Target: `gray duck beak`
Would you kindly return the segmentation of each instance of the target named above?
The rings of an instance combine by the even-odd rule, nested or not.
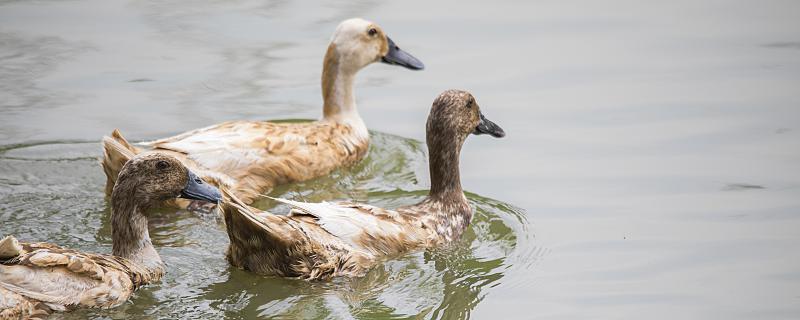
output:
[[[181,189],[180,197],[185,199],[200,200],[213,203],[217,203],[222,200],[221,192],[215,187],[205,182],[194,173],[188,170],[188,182],[182,191]]]
[[[410,54],[402,50],[387,36],[388,44],[389,49],[386,55],[382,57],[382,62],[393,65],[398,65],[413,70],[420,70],[424,69],[424,64],[419,60]]]
[[[484,134],[488,134],[494,137],[499,138],[504,137],[505,133],[503,129],[499,126],[491,121],[485,118],[485,116],[481,113],[479,113],[480,117],[480,120],[474,131],[472,133],[476,135]]]

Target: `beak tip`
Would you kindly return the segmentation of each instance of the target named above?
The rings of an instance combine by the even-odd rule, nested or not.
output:
[[[221,193],[217,192],[212,195],[211,199],[213,203],[220,203],[222,201],[222,197]]]
[[[217,188],[204,182],[199,178],[193,172],[189,171],[187,184],[181,192],[179,197],[187,199],[204,201],[212,203],[219,203],[222,199],[221,191]]]
[[[392,38],[387,37],[388,42],[389,50],[385,55],[381,57],[380,61],[387,64],[401,66],[408,69],[413,70],[424,70],[425,68],[424,64],[418,59],[407,52],[400,49],[391,39]]]
[[[493,136],[491,137],[500,138],[505,137],[506,133],[502,128],[493,122],[487,119],[480,113],[480,119],[479,123],[472,133],[477,134],[487,134]]]

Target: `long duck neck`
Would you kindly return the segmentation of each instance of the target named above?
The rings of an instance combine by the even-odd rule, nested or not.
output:
[[[429,162],[429,166],[431,181],[431,189],[428,197],[435,199],[443,199],[457,197],[460,199],[463,195],[463,191],[460,180],[459,160],[462,141],[456,138],[450,138],[445,135],[432,135],[428,137]]]
[[[431,187],[429,195],[420,205],[426,209],[435,216],[436,225],[436,232],[447,241],[456,240],[468,226],[472,217],[472,211],[463,193],[460,181],[459,162],[459,157],[463,139],[456,136],[440,135],[434,135],[429,133],[427,139],[428,144]]]
[[[118,183],[112,194],[112,210],[111,221],[112,227],[113,255],[127,259],[145,268],[148,273],[153,274],[162,274],[164,270],[164,264],[151,242],[148,229],[148,222],[144,212],[148,207],[144,205],[133,196],[132,190],[127,190]]]
[[[323,119],[339,123],[344,123],[363,126],[363,122],[358,113],[356,106],[354,92],[354,80],[359,68],[348,67],[342,63],[336,49],[336,45],[332,43],[329,46],[324,59],[322,77],[322,88],[324,104],[323,113]]]

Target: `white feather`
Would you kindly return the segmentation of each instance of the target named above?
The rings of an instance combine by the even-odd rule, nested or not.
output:
[[[385,219],[376,217],[371,211],[364,210],[360,207],[355,207],[328,202],[314,203],[301,202],[279,198],[267,197],[269,198],[288,205],[306,214],[316,217],[320,226],[333,235],[341,239],[354,247],[362,247],[357,240],[365,234],[387,236],[398,236],[402,231],[400,225]],[[370,206],[361,205],[365,208],[370,208]],[[382,210],[389,211],[384,209],[378,209]]]
[[[256,139],[265,137],[253,133],[253,124],[249,122],[237,122],[231,127],[219,128],[225,123],[195,130],[170,138],[143,143],[144,145],[186,153],[188,157],[204,167],[223,172],[241,170],[263,159],[264,153],[264,148],[253,148],[257,143]]]

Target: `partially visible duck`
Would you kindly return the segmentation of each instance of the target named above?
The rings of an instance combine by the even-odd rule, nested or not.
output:
[[[151,242],[147,226],[149,208],[160,205],[163,201],[180,196],[189,199],[216,202],[221,198],[219,190],[205,183],[173,157],[159,154],[137,156],[123,166],[111,195],[112,214],[111,218],[113,247],[112,255],[87,253],[60,247],[49,243],[22,243],[12,236],[7,236],[0,241],[0,319],[36,318],[45,316],[53,310],[63,311],[79,307],[108,308],[118,306],[127,300],[135,290],[144,285],[159,281],[164,273],[164,264]]]
[[[152,151],[173,155],[212,184],[229,188],[243,201],[249,204],[258,196],[268,192],[276,185],[310,179],[324,175],[341,166],[352,165],[364,157],[369,145],[368,131],[356,108],[354,89],[355,76],[363,67],[378,61],[415,70],[424,69],[424,64],[398,47],[377,24],[357,18],[344,21],[336,28],[324,58],[322,77],[323,115],[319,121],[303,123],[277,123],[262,121],[231,121],[187,132],[171,137],[145,143]],[[115,130],[110,137],[105,137],[103,141],[105,152],[102,164],[107,177],[106,193],[110,192],[120,168],[129,157],[142,151],[125,140],[119,131]],[[180,204],[184,208],[187,203]]]
[[[504,131],[483,116],[473,96],[465,91],[447,90],[435,99],[428,119],[426,136],[429,153],[431,184],[429,195],[420,203],[391,210],[364,204],[344,202],[338,203],[307,203],[275,198],[293,208],[288,215],[276,215],[249,207],[234,194],[223,189],[224,200],[221,207],[230,241],[227,259],[234,266],[260,274],[311,279],[323,279],[339,276],[360,276],[382,258],[414,250],[447,244],[459,238],[470,223],[473,212],[462,190],[459,172],[459,156],[462,145],[469,134],[489,134],[495,137],[504,137]]]

